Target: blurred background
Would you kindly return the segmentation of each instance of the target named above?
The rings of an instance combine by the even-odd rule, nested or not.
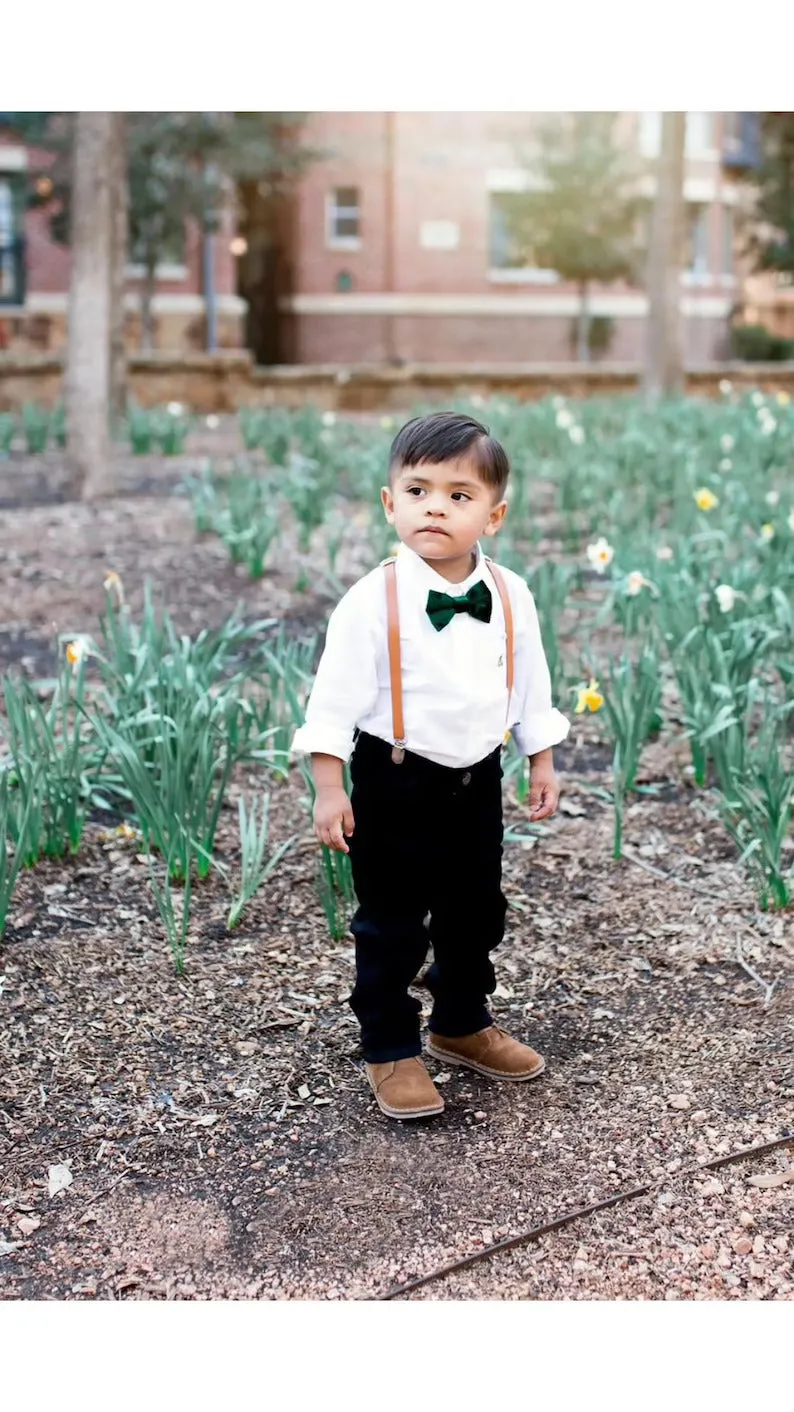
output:
[[[641,362],[646,330],[653,207],[659,196],[664,116],[682,129],[677,248],[670,253],[679,267],[684,361],[697,365],[737,357],[779,357],[778,340],[794,340],[792,169],[794,165],[794,115],[786,113],[658,112],[586,113],[317,112],[313,113],[131,113],[114,115],[127,189],[123,333],[127,350],[249,349],[256,363],[559,363],[575,358]],[[70,272],[70,212],[75,114],[0,113],[0,350],[19,353],[59,351],[64,345]],[[112,201],[122,200],[120,173]]]

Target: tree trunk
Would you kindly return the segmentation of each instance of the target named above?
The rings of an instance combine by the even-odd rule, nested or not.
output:
[[[648,290],[649,306],[646,335],[646,353],[643,385],[647,405],[655,405],[662,396],[679,394],[684,388],[683,331],[681,313],[681,275],[684,229],[684,164],[686,117],[685,112],[664,112],[662,120],[662,140],[657,179],[657,188],[652,217],[648,270]]]
[[[127,378],[125,340],[125,299],[128,238],[128,196],[125,119],[125,113],[114,113],[112,198],[111,339],[111,411],[114,421],[120,421],[126,411],[127,391]]]
[[[86,500],[113,493],[115,488],[109,427],[111,301],[111,179],[114,114],[105,112],[78,112],[75,125],[71,247],[72,265],[70,285],[66,383],[67,452],[72,489]]]
[[[589,289],[588,281],[579,284],[579,295],[580,299],[577,328],[577,361],[586,362],[590,360],[590,349],[589,336],[590,330]]]
[[[156,257],[153,253],[145,258],[145,271],[141,291],[141,344],[143,353],[151,353],[154,349],[154,323],[153,304],[156,291]]]

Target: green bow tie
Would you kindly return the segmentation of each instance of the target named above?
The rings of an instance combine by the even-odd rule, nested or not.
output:
[[[455,597],[433,590],[429,591],[426,610],[434,627],[439,632],[450,622],[456,613],[467,613],[476,619],[486,623],[490,621],[492,612],[492,595],[484,581],[480,580],[464,595]]]

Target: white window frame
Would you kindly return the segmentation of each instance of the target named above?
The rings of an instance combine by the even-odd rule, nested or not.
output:
[[[710,242],[710,220],[711,204],[700,201],[688,201],[687,207],[698,207],[703,214],[705,229],[705,239],[704,250],[705,264],[704,268],[688,267],[682,270],[682,281],[685,285],[696,286],[711,284],[715,282],[715,273],[711,270],[709,262],[711,257]],[[687,210],[687,240],[689,237],[689,215]]]
[[[701,113],[687,112],[686,121],[685,158],[691,160],[712,160],[717,158],[719,154],[716,146],[716,113],[710,112],[704,114],[710,121],[710,131],[705,142],[701,144],[701,123],[693,124],[690,120],[701,116]]]
[[[660,155],[661,147],[662,123],[662,116],[661,111],[642,111],[638,113],[637,144],[641,156],[648,159],[655,159]]]
[[[325,244],[328,249],[349,251],[362,249],[362,236],[339,236],[334,233],[336,221],[340,216],[350,216],[354,213],[361,227],[361,191],[359,186],[348,188],[336,186],[325,193]],[[355,207],[338,206],[336,198],[337,192],[346,189],[356,190],[358,199]]]
[[[492,196],[540,189],[543,183],[521,168],[490,169],[486,179],[488,206],[488,252],[490,257],[490,224],[491,220],[490,201]],[[490,284],[553,285],[560,283],[560,276],[556,270],[534,266],[494,267],[489,265],[487,277]]]

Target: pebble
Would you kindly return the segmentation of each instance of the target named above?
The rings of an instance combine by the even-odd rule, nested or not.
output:
[[[670,1107],[676,1110],[685,1111],[691,1107],[689,1097],[683,1094],[679,1094],[671,1097],[668,1101]]]
[[[741,1256],[747,1255],[753,1250],[753,1242],[747,1236],[743,1236],[734,1241],[733,1246],[733,1250],[735,1254]]]
[[[723,1194],[725,1189],[721,1181],[716,1178],[711,1178],[704,1183],[700,1188],[700,1194],[704,1196],[713,1196]]]

